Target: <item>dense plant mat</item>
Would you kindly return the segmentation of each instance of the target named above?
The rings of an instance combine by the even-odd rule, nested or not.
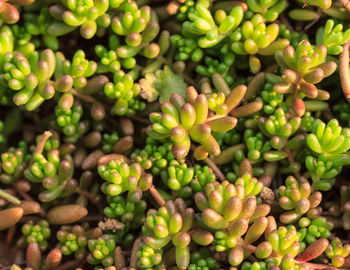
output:
[[[162,0],[0,0],[0,270],[49,270],[82,269],[131,270],[277,270],[350,269],[350,67],[350,2],[346,0]]]

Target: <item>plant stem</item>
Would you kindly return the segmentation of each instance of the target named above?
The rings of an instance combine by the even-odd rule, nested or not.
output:
[[[70,92],[74,95],[78,97],[80,99],[89,103],[93,103],[96,102],[96,99],[88,95],[87,95],[80,93],[74,89],[71,89]]]
[[[28,168],[29,166],[30,168],[34,161],[34,154],[41,154],[43,152],[45,145],[46,141],[53,135],[52,132],[48,131],[45,131],[41,136],[39,142],[38,142],[32,158],[30,162]]]
[[[131,268],[135,268],[136,270],[137,264],[137,257],[138,247],[141,242],[141,237],[138,237],[135,241],[132,248],[131,252],[130,261],[130,266]]]
[[[152,185],[149,189],[150,192],[153,198],[155,199],[159,206],[164,206],[165,202],[165,201],[161,195],[156,188]]]
[[[212,169],[214,173],[221,181],[225,181],[226,179],[226,178],[219,168],[216,165],[213,161],[213,160],[208,157],[203,160],[211,169]]]
[[[0,189],[0,197],[2,197],[8,201],[14,204],[18,205],[22,202],[14,196],[8,193],[2,189]]]

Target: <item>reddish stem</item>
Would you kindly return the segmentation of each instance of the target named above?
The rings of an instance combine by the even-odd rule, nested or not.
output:
[[[221,172],[221,171],[211,159],[207,157],[203,161],[212,169],[214,173],[221,181],[225,181],[226,179],[225,175]]]
[[[131,252],[130,261],[130,266],[131,268],[135,268],[136,270],[137,264],[137,257],[138,247],[141,242],[141,237],[138,237],[135,241],[132,248]]]
[[[43,151],[45,146],[46,141],[53,135],[52,132],[48,131],[45,131],[41,136],[39,142],[38,142],[35,150],[34,153],[35,154],[39,153],[40,155]],[[29,166],[30,168],[34,161],[34,160],[34,154],[29,164]]]
[[[151,186],[149,189],[150,193],[154,199],[155,199],[159,206],[164,206],[165,202],[165,201],[161,195],[158,191],[154,186]]]

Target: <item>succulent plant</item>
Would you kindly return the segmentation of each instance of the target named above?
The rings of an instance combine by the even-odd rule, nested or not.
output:
[[[1,154],[1,162],[2,172],[0,176],[1,182],[5,184],[7,184],[11,183],[20,178],[23,174],[25,167],[25,160],[27,152],[28,151],[27,146],[25,142],[21,142],[18,149],[12,147],[8,151]]]
[[[88,243],[87,230],[87,226],[83,226],[85,227],[79,225],[69,226],[65,225],[67,226],[62,226],[60,230],[58,231],[57,232],[56,236],[60,244],[60,251],[61,249],[63,255],[67,256],[73,253],[74,253],[76,260],[80,259],[83,255],[85,251],[85,249]]]
[[[183,30],[184,35],[188,34],[191,35],[195,35],[199,38],[198,41],[198,46],[202,48],[208,48],[213,46],[217,44],[222,41],[225,37],[229,36],[237,27],[243,19],[243,14],[244,10],[241,6],[237,6],[233,8],[228,14],[223,10],[218,10],[213,17],[208,8],[210,3],[210,2],[205,0],[203,1],[199,1],[194,7],[189,10],[188,15],[188,20],[183,23]]]
[[[161,107],[162,113],[152,113],[149,118],[153,124],[148,128],[148,135],[155,139],[164,139],[169,137],[173,143],[172,151],[176,159],[181,160],[185,158],[190,149],[192,140],[200,144],[194,151],[196,159],[203,159],[210,155],[216,156],[221,152],[218,143],[211,134],[212,131],[217,132],[223,132],[228,131],[235,127],[237,121],[236,117],[228,116],[228,114],[235,115],[234,110],[245,94],[246,86],[238,86],[226,97],[225,102],[221,105],[222,110],[216,111],[216,115],[208,117],[209,109],[209,105],[207,97],[202,94],[198,95],[197,91],[192,87],[188,87],[187,94],[187,104],[180,95],[173,94],[169,102],[163,103]],[[249,114],[255,112],[256,108],[252,110],[244,113]]]
[[[245,1],[181,0],[162,1],[132,0],[0,0],[0,266],[14,270],[96,269],[191,270],[297,270],[349,268],[350,189],[347,181],[350,162],[350,32],[348,24],[350,5],[347,1],[315,0],[249,0]]]
[[[72,57],[72,61],[66,60],[63,54],[58,52],[55,54],[57,65],[55,72],[55,77],[59,78],[65,75],[69,75],[73,80],[73,87],[78,89],[86,86],[87,82],[87,77],[92,76],[95,72],[97,68],[96,62],[87,60],[85,57],[85,52],[82,50],[77,50]]]
[[[207,248],[202,248],[199,250],[191,253],[191,262],[187,269],[192,270],[204,270],[219,269],[219,265],[217,261],[213,258],[211,253],[209,249]]]
[[[121,11],[120,15],[113,17],[111,21],[111,30],[119,36],[117,37],[125,37],[123,43],[120,43],[116,51],[118,56],[123,59],[128,59],[133,57],[139,53],[147,58],[153,58],[159,55],[160,49],[158,44],[152,41],[157,37],[160,27],[156,17],[151,14],[151,8],[148,6],[139,7],[135,1],[126,1],[119,6],[117,10]]]
[[[26,13],[23,16],[24,24],[23,28],[23,32],[31,37],[38,37],[42,36],[42,42],[50,49],[57,51],[59,48],[59,44],[58,37],[64,35],[73,31],[76,28],[74,27],[63,24],[56,23],[54,19],[50,14],[49,7],[42,7],[38,16],[34,11]],[[23,52],[23,45],[29,49],[30,43],[27,45],[18,43],[22,50],[18,48],[17,49],[27,55]],[[17,24],[13,26],[18,26]]]
[[[25,223],[22,227],[21,231],[22,229],[23,238],[18,241],[23,241],[27,245],[31,243],[37,243],[42,251],[47,249],[48,247],[48,243],[47,239],[50,237],[51,233],[50,226],[49,228],[49,224],[46,220],[42,220],[35,223],[31,221]]]
[[[183,200],[178,199],[174,201],[167,201],[158,211],[154,210],[150,210],[148,211],[145,224],[143,228],[143,242],[146,247],[149,247],[154,250],[161,249],[167,245],[170,241],[175,247],[176,266],[181,269],[187,269],[190,262],[190,252],[188,246],[191,240],[191,235],[187,232],[192,228],[194,216],[194,210],[191,208],[187,208]],[[151,258],[151,260],[145,260],[143,256],[138,258],[142,268],[149,268],[160,263],[161,259],[156,261],[153,256],[156,254],[161,258],[161,254],[156,252]],[[142,251],[139,255],[143,255]]]
[[[81,121],[83,114],[83,108],[79,101],[74,102],[74,99],[72,95],[68,93],[62,95],[55,109],[56,119],[57,125],[61,128],[64,135],[67,136],[67,140],[73,142],[77,141],[79,137],[80,137],[87,131],[89,126],[86,121]]]
[[[332,265],[336,267],[341,267],[344,263],[344,258],[348,256],[350,252],[350,246],[348,245],[343,245],[340,239],[339,238],[335,238],[329,245],[326,251],[325,252],[328,258],[332,259],[331,260]]]
[[[113,112],[118,115],[131,115],[138,111],[142,111],[145,107],[145,103],[137,99],[137,97],[141,90],[140,85],[134,82],[133,75],[129,73],[125,74],[121,69],[114,74],[114,83],[110,82],[105,85],[104,90],[106,96],[112,99],[117,99],[117,100],[113,108]]]
[[[315,121],[313,126],[312,133],[307,136],[307,144],[314,154],[306,157],[305,164],[312,178],[314,187],[321,190],[329,190],[332,186],[334,182],[333,179],[341,170],[344,165],[348,163],[348,156],[344,153],[350,149],[348,137],[348,129],[342,129],[336,119],[329,121],[327,125],[321,121]]]
[[[101,264],[105,267],[107,267],[113,265],[114,260],[113,259],[113,252],[116,246],[115,240],[114,239],[111,235],[105,234],[100,237],[96,239],[92,239],[88,240],[88,247],[90,251],[90,253],[87,258],[88,262],[93,265],[96,265]]]
[[[56,62],[54,54],[52,50],[46,48],[42,53],[34,52],[29,59],[19,52],[7,52],[2,59],[0,79],[1,83],[11,91],[16,91],[16,93],[13,97],[13,101],[17,106],[24,105],[25,109],[30,111],[39,107],[45,100],[50,99],[54,96],[56,91],[62,92],[72,87],[71,83],[69,79],[65,77],[61,77],[54,82],[50,80],[55,70]]]
[[[140,164],[142,168],[146,170],[149,169],[151,170],[152,174],[158,175],[160,173],[161,169],[165,168],[168,164],[170,162],[174,159],[174,157],[171,151],[172,145],[169,143],[152,139],[150,136],[146,140],[146,144],[143,150],[137,149],[131,154],[131,159],[136,162]]]
[[[235,56],[233,52],[229,50],[229,46],[227,45],[228,46],[223,46],[220,51],[220,56],[217,60],[216,58],[218,57],[204,56],[204,60],[205,66],[204,64],[200,64],[196,66],[196,72],[200,74],[201,75],[208,77],[213,77],[213,76],[216,72],[222,75],[229,86],[230,85],[232,84],[234,80],[230,74],[230,69],[234,63],[235,61]]]
[[[103,134],[102,142],[103,146],[102,147],[104,152],[107,153],[111,153],[113,150],[114,145],[119,141],[119,137],[117,132],[114,132],[110,134],[107,133]]]
[[[165,173],[161,173],[162,180],[164,181],[171,190],[179,190],[189,185],[189,184],[192,180],[194,176],[194,169],[192,168],[188,168],[186,163],[180,164],[176,161],[175,160],[171,162],[170,163],[167,168],[167,171],[162,171]]]
[[[244,238],[247,243],[250,244],[257,240],[264,232],[268,224],[268,220],[265,216],[270,212],[270,206],[262,204],[258,207],[257,202],[256,195],[260,193],[262,187],[262,183],[247,175],[237,180],[236,186],[226,181],[221,184],[215,181],[206,185],[205,192],[199,192],[195,194],[195,201],[197,206],[201,212],[200,223],[206,228],[215,231],[215,243],[217,251],[222,251],[229,250],[228,255],[228,260],[231,265],[236,266],[243,262],[245,249],[240,240],[243,235],[246,234]],[[254,224],[248,230],[249,223]]]
[[[298,233],[295,227],[291,226],[287,228],[283,226],[279,226],[278,229],[273,230],[268,236],[267,240],[271,245],[273,253],[272,252],[273,256],[267,260],[270,264],[278,265],[283,264],[283,260],[284,256],[288,255],[292,257],[296,257],[299,253],[300,249],[300,243],[298,237]]]
[[[330,231],[333,227],[333,224],[323,217],[317,217],[313,219],[307,218],[308,217],[304,217],[299,220],[299,226],[302,228],[298,230],[301,235],[300,240],[300,241],[304,241],[305,246],[310,244],[316,241],[317,238],[329,238],[331,234]],[[306,247],[302,247],[303,250]]]
[[[68,196],[74,192],[76,188],[76,180],[72,178],[74,171],[74,166],[72,158],[70,155],[66,155],[61,158],[60,155],[60,151],[57,149],[51,149],[53,150],[46,151],[46,153],[35,152],[30,163],[24,172],[25,177],[30,181],[34,183],[39,183],[43,186],[45,190],[39,194],[39,199],[44,202],[51,201],[61,196]]]
[[[109,217],[115,218],[122,221],[124,224],[131,223],[132,226],[135,227],[142,225],[145,217],[146,207],[147,209],[147,203],[143,200],[131,200],[125,199],[121,196],[107,196],[107,200],[109,204],[104,210],[104,213]]]
[[[109,0],[105,0],[91,1],[88,0],[84,1],[67,1],[66,0],[62,1],[62,5],[55,5],[50,7],[50,11],[51,15],[61,20],[66,24],[73,27],[80,27],[80,33],[83,38],[87,39],[91,39],[96,33],[99,28],[107,28],[109,25],[111,20],[109,15],[105,12],[109,9]]]
[[[130,166],[126,163],[116,159],[111,161],[105,165],[99,165],[98,172],[102,178],[106,181],[101,187],[104,193],[110,196],[116,196],[128,190],[128,196],[137,198],[142,191],[146,191],[152,184],[152,175],[143,173],[141,166],[137,163],[132,163]]]
[[[277,52],[275,56],[277,63],[283,68],[283,74],[282,76],[285,81],[274,85],[274,90],[278,93],[294,93],[295,96],[299,98],[307,97],[312,99],[329,100],[329,93],[323,90],[318,89],[315,85],[333,73],[336,69],[336,65],[333,61],[325,62],[327,54],[327,47],[324,45],[313,47],[307,40],[301,41],[296,49],[289,45],[282,50]]]
[[[322,27],[317,30],[316,41],[317,44],[320,45],[322,44],[326,46],[328,54],[332,55],[336,55],[341,53],[343,49],[341,45],[346,42],[350,39],[350,31],[348,30],[343,33],[342,30],[344,25],[340,24],[335,25],[335,23],[333,20],[329,19],[326,23],[323,29],[323,27]]]
[[[312,192],[311,186],[308,181],[304,178],[299,179],[299,181],[292,176],[289,176],[286,180],[285,186],[279,186],[279,193],[281,197],[279,199],[279,204],[283,209],[289,211],[280,215],[280,221],[284,223],[293,223],[299,219],[303,215],[309,215],[313,216],[313,212],[314,212],[321,202],[322,198],[321,192],[317,191]]]
[[[255,0],[251,0],[247,1],[248,8],[252,11],[256,13],[260,13],[266,21],[272,21],[276,20],[281,12],[285,9],[287,5],[287,1],[283,0],[276,0],[268,1],[264,2]]]

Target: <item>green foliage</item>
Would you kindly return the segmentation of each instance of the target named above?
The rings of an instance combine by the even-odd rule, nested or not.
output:
[[[25,241],[26,245],[27,245],[31,243],[37,243],[39,246],[41,250],[46,250],[48,247],[48,241],[47,241],[51,234],[51,231],[49,227],[49,223],[45,220],[42,220],[35,223],[32,221],[30,221],[26,223],[22,226],[22,231],[23,237],[22,241]]]

